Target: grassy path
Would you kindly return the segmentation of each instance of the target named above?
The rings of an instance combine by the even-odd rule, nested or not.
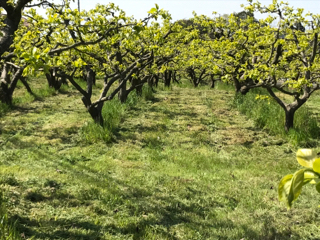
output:
[[[318,202],[312,188],[306,188],[292,211],[288,211],[277,201],[277,185],[282,176],[298,169],[294,155],[295,149],[285,142],[255,128],[254,124],[228,105],[233,96],[232,92],[217,90],[174,88],[174,91],[158,91],[153,101],[144,101],[128,110],[115,135],[115,142],[107,144],[101,142],[90,144],[81,140],[81,128],[90,117],[82,107],[79,97],[72,92],[51,97],[43,101],[32,102],[18,111],[12,111],[0,119],[0,187],[5,193],[11,218],[18,221],[19,230],[26,238],[43,239],[238,239],[320,239]]]

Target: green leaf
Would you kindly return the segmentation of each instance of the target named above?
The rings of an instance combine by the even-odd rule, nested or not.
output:
[[[137,34],[141,32],[143,30],[143,26],[139,26],[137,25],[133,27],[133,28]]]
[[[150,14],[156,14],[157,13],[157,9],[155,8],[153,8],[149,11],[147,12]]]
[[[35,46],[32,50],[32,55],[34,56],[37,52],[37,48]]]
[[[305,169],[302,169],[298,171],[293,175],[292,182],[289,195],[288,198],[288,204],[290,208],[292,204],[292,202],[296,200],[300,194],[302,189],[302,187],[304,184],[304,175]]]
[[[290,174],[282,178],[279,184],[278,189],[278,194],[279,200],[287,203],[287,201],[290,191],[293,176],[294,175]]]
[[[291,208],[293,202],[297,199],[301,192],[302,188],[305,183],[304,182],[304,173],[307,169],[302,169],[298,171],[293,175],[288,175],[283,178],[280,182],[278,190],[279,200],[285,202],[289,209],[290,208]]]
[[[31,56],[26,52],[23,52],[21,56],[23,58],[27,59]]]
[[[313,163],[316,157],[316,152],[311,149],[299,149],[296,154],[297,160],[299,164],[305,167],[309,168],[313,168]]]
[[[313,163],[313,170],[318,173],[320,173],[320,158],[319,158],[315,159],[315,161]]]
[[[319,182],[320,180],[319,175],[315,172],[311,170],[305,170],[304,175],[304,184],[310,183],[311,184],[315,184]]]
[[[294,200],[298,197],[301,191],[304,181],[304,173],[306,169],[302,169],[298,171],[293,175],[292,184],[292,189],[294,196]]]

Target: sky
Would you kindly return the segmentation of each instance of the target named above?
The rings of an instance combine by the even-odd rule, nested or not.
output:
[[[147,12],[157,4],[163,9],[168,10],[174,20],[187,19],[193,17],[192,12],[195,11],[198,15],[203,14],[211,17],[213,11],[214,11],[220,14],[229,14],[234,12],[238,12],[243,9],[239,6],[242,4],[247,4],[247,0],[117,0],[111,1],[107,0],[80,0],[80,6],[81,10],[89,10],[95,7],[96,4],[108,4],[109,2],[113,2],[126,12],[127,16],[133,16],[138,19],[144,18],[148,15]],[[297,8],[304,8],[305,12],[320,13],[320,7],[319,0],[283,0],[284,2],[288,2],[290,6]],[[261,3],[265,5],[272,3],[272,0],[260,0]],[[72,7],[77,8],[77,4],[78,0],[74,0]],[[60,3],[60,0],[52,0],[56,3]],[[46,11],[41,10],[41,14]],[[257,16],[255,17],[259,18],[261,17]]]

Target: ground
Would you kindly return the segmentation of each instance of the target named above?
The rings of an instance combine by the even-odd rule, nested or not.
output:
[[[293,147],[287,141],[256,127],[254,123],[230,106],[234,95],[233,90],[181,87],[176,86],[171,89],[160,88],[151,100],[141,100],[126,109],[111,141],[86,141],[83,137],[83,129],[92,122],[81,102],[80,96],[72,88],[45,98],[18,104],[16,108],[0,118],[0,188],[5,194],[9,216],[13,221],[17,219],[17,228],[25,239],[131,239],[316,239],[320,239],[318,197],[312,186],[306,186],[293,209],[289,210],[277,199],[277,185],[282,177],[300,168],[294,156],[298,146]],[[22,97],[18,90],[16,98]]]

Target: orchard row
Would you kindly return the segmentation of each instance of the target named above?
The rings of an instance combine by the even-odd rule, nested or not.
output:
[[[101,112],[105,101],[112,100],[116,95],[123,103],[131,91],[136,90],[140,95],[144,84],[154,87],[158,84],[159,79],[163,79],[167,86],[183,77],[189,78],[195,87],[205,80],[210,81],[212,88],[216,79],[233,83],[237,92],[245,94],[252,88],[265,88],[269,94],[268,98],[272,98],[283,108],[286,117],[285,126],[286,131],[293,127],[294,114],[308,99],[312,93],[319,89],[320,65],[319,61],[320,47],[318,38],[320,27],[320,16],[310,13],[304,14],[302,9],[295,10],[286,4],[275,1],[270,6],[263,6],[259,3],[248,0],[242,12],[223,16],[215,13],[212,17],[195,15],[192,19],[172,22],[170,14],[156,6],[149,11],[144,19],[138,20],[128,16],[114,4],[98,5],[92,10],[80,12],[70,8],[68,1],[63,5],[55,5],[45,1],[41,1],[31,5],[32,0],[0,1],[0,5],[3,9],[1,29],[0,50],[1,58],[0,101],[7,104],[12,104],[12,97],[18,81],[22,81],[28,91],[32,92],[28,84],[32,76],[44,74],[50,87],[58,89],[65,83],[69,82],[77,89],[88,112],[97,123],[103,125],[104,121]],[[104,83],[99,97],[95,99],[92,93],[96,78],[103,79]],[[47,7],[47,16],[38,15],[34,9],[26,10],[37,5],[42,5]],[[80,78],[86,81],[86,88],[82,88],[76,80]],[[253,15],[258,12],[267,17],[258,20]],[[278,92],[292,97],[280,98]]]

